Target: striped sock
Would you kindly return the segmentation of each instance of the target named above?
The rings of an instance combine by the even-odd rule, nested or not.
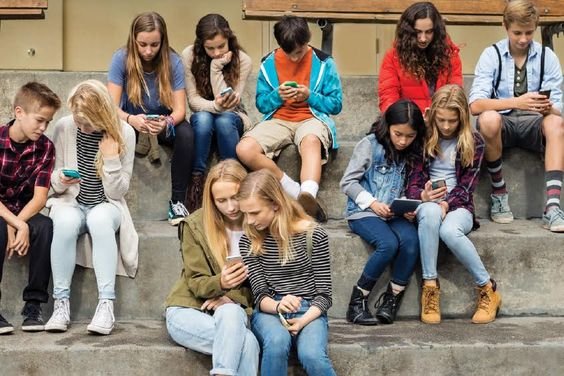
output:
[[[545,212],[546,214],[552,207],[560,208],[560,199],[562,187],[563,171],[554,170],[552,171],[547,171],[545,176],[546,190],[547,199],[546,203]]]
[[[487,169],[490,176],[491,183],[492,189],[492,194],[497,195],[506,194],[507,192],[506,185],[502,175],[502,159],[500,158],[495,161],[486,161]]]

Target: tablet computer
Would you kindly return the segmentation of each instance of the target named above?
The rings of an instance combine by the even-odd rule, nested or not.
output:
[[[390,207],[391,211],[397,216],[400,216],[406,213],[415,211],[420,204],[421,204],[421,200],[409,199],[401,198],[403,199],[394,199]]]

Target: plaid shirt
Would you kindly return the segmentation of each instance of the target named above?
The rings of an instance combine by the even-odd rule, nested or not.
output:
[[[28,141],[20,154],[12,144],[9,135],[9,129],[14,121],[12,121],[5,126],[0,127],[0,200],[13,214],[18,215],[25,205],[33,198],[35,186],[49,188],[51,174],[53,170],[55,161],[54,154],[54,145],[44,134],[35,142]]]
[[[455,165],[457,184],[447,195],[446,200],[449,205],[449,212],[461,208],[465,208],[474,214],[473,193],[478,183],[480,170],[485,148],[485,144],[483,139],[479,133],[473,132],[475,147],[473,163],[467,167],[462,166],[459,153],[457,153]],[[424,185],[429,179],[429,168],[432,160],[430,158],[426,158],[415,165],[409,176],[406,191],[406,197],[414,199],[421,199],[421,193],[424,189]],[[475,227],[477,223],[475,220]]]

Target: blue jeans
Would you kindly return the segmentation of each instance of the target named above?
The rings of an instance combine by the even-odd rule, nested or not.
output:
[[[53,278],[53,298],[58,299],[70,299],[70,287],[76,263],[76,246],[78,237],[82,234],[89,232],[92,242],[92,259],[98,287],[99,299],[115,299],[115,278],[118,259],[118,248],[115,235],[121,224],[121,212],[116,206],[110,203],[103,203],[90,207],[81,205],[75,206],[62,204],[53,206],[49,214],[53,222],[53,238],[51,248],[51,263]]]
[[[432,202],[425,202],[418,207],[417,214],[417,218],[419,225],[418,230],[420,242],[423,279],[437,279],[437,263],[439,243],[439,237],[462,264],[472,275],[475,283],[479,286],[483,286],[489,282],[490,276],[486,270],[479,256],[475,247],[466,235],[472,230],[473,222],[472,214],[466,209],[462,208],[449,212],[442,221],[441,216],[442,211],[439,204]]]
[[[324,376],[329,375],[336,375],[327,353],[328,333],[328,323],[326,314],[322,315],[303,328],[296,337],[292,337],[286,328],[281,324],[278,315],[261,312],[257,308],[253,313],[251,320],[253,332],[261,345],[262,352],[261,375],[278,376],[286,376],[288,372],[288,357],[293,343],[296,347],[299,360],[308,375]],[[301,317],[310,307],[309,301],[302,300],[302,304],[298,313],[286,314],[286,318],[294,318]],[[277,300],[282,298],[278,295]]]
[[[220,159],[221,160],[232,158],[237,160],[236,147],[243,129],[243,124],[241,119],[235,112],[226,112],[215,114],[204,111],[193,113],[190,118],[194,133],[194,153],[193,172],[205,173],[206,169],[213,136],[215,134],[217,142],[217,147]]]
[[[419,241],[415,225],[402,217],[395,217],[389,220],[385,221],[378,217],[365,217],[349,221],[349,226],[353,233],[357,234],[374,249],[366,264],[362,274],[357,284],[361,288],[370,291],[374,286],[386,267],[393,262],[392,275],[392,282],[406,287],[413,272],[419,256]]]
[[[217,309],[213,316],[192,308],[178,307],[168,307],[166,311],[166,324],[168,332],[172,339],[182,346],[212,356],[212,369],[209,374],[252,376],[257,375],[259,360],[259,345],[254,335],[246,326],[248,319],[244,310],[238,304],[224,304]]]

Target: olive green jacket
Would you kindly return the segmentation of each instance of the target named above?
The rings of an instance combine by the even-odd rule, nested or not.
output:
[[[181,229],[181,247],[183,263],[183,268],[180,279],[176,282],[168,296],[166,302],[166,307],[177,306],[199,309],[207,299],[219,297],[224,295],[242,306],[250,316],[252,312],[252,300],[250,288],[246,280],[240,287],[225,290],[220,287],[220,277],[221,269],[211,251],[204,235],[202,210],[200,209],[189,216],[180,223]]]

